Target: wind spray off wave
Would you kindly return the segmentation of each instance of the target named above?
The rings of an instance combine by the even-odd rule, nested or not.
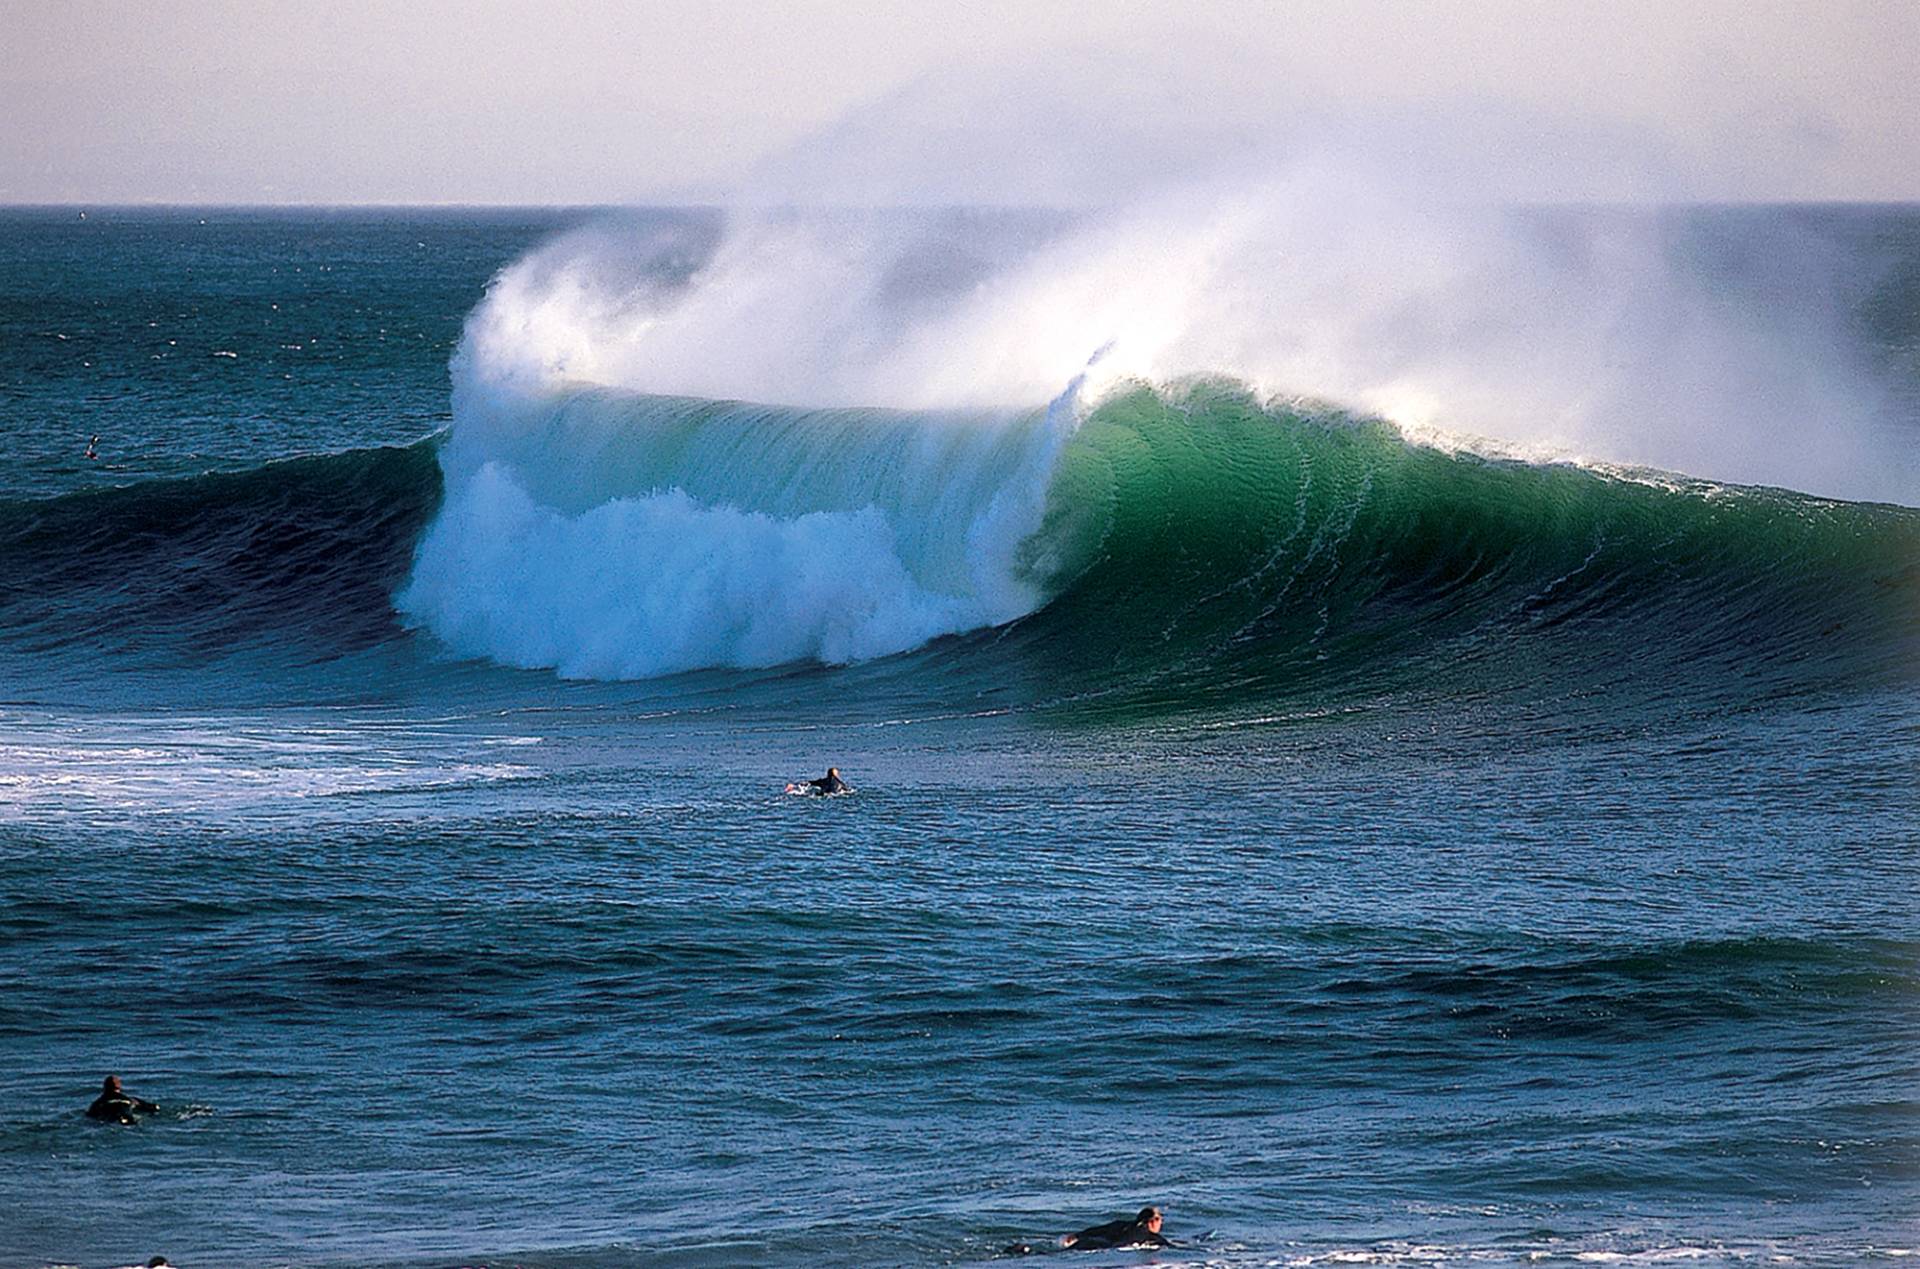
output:
[[[861,660],[1022,617],[1051,600],[1071,573],[1062,542],[1087,536],[1048,513],[1057,465],[1086,412],[1127,384],[1226,375],[1260,397],[1338,401],[1423,438],[1468,433],[1520,457],[1590,457],[1863,496],[1902,496],[1906,471],[1861,460],[1871,393],[1834,353],[1821,315],[1740,319],[1664,264],[1661,234],[1634,222],[1423,213],[1326,181],[1205,200],[1168,200],[1106,218],[790,213],[586,229],[531,255],[497,278],[455,357],[454,433],[442,453],[447,502],[422,543],[398,608],[460,653],[582,677],[640,677],[702,667]]]

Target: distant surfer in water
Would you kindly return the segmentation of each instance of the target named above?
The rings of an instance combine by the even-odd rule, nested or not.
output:
[[[136,1123],[135,1114],[156,1114],[160,1106],[124,1093],[118,1076],[110,1075],[104,1079],[102,1092],[86,1111],[88,1117],[101,1122],[128,1125]]]
[[[97,443],[100,437],[96,434],[90,438],[85,451],[84,457],[91,460],[98,460],[97,447]]]
[[[824,777],[807,781],[789,783],[786,787],[787,793],[811,793],[819,795],[827,795],[843,793],[849,791],[849,787],[839,774],[837,767],[830,767]]]
[[[1163,1221],[1159,1209],[1150,1206],[1142,1208],[1134,1219],[1119,1219],[1063,1236],[1060,1241],[1062,1247],[1077,1250],[1099,1250],[1143,1246],[1165,1247],[1173,1244],[1160,1233]]]

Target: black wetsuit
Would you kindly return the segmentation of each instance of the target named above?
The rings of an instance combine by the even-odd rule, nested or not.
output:
[[[143,1114],[153,1114],[159,1111],[158,1105],[122,1093],[103,1093],[87,1108],[86,1114],[92,1119],[107,1123],[130,1124],[135,1122],[133,1117],[136,1112]]]
[[[818,793],[824,795],[841,793],[846,791],[848,786],[838,775],[830,775],[809,781],[806,783]]]
[[[1148,1228],[1146,1224],[1135,1219],[1123,1219],[1092,1227],[1075,1234],[1068,1246],[1074,1250],[1099,1250],[1144,1245],[1160,1247],[1171,1246],[1170,1240]]]

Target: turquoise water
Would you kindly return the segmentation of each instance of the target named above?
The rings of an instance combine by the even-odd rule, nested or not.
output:
[[[541,213],[42,212],[0,216],[0,1107],[0,1262],[119,1265],[163,1253],[181,1265],[963,1264],[1156,1202],[1178,1244],[1154,1264],[1672,1259],[1852,1264],[1920,1249],[1920,817],[1920,511],[1677,477],[1442,454],[1332,405],[1268,401],[1232,378],[1200,377],[996,413],[771,407],[598,389],[480,399],[448,362],[491,277],[578,216]],[[1848,259],[1878,262],[1853,309],[1864,359],[1909,382],[1920,227],[1912,210],[1806,212]],[[108,1070],[167,1111],[135,1129],[97,1128],[78,1113]],[[691,243],[682,285],[718,230],[709,217],[640,218]],[[820,801],[779,792],[833,762],[858,792]],[[1737,247],[1757,213],[1698,213],[1687,230]]]

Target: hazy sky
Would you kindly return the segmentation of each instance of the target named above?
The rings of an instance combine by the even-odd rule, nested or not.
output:
[[[193,3],[0,2],[0,201],[611,203],[746,197],[1070,202],[1108,199],[1155,175],[1281,161],[1316,148],[1367,147],[1382,161],[1427,166],[1478,182],[1492,159],[1519,196],[1920,199],[1920,0],[1631,0],[1566,4],[1472,0],[1318,3],[1005,3],[766,3],[673,0],[621,3]]]

